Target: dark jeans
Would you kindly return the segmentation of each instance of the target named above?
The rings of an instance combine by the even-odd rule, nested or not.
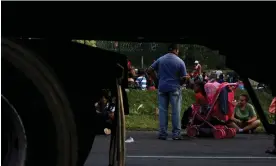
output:
[[[111,129],[112,128],[112,124],[108,122],[107,121],[106,115],[102,114],[97,114],[96,117],[96,127],[97,131],[96,129],[96,134],[105,134],[104,131],[105,128]]]

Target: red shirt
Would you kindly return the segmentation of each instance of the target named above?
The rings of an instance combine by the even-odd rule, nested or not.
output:
[[[127,67],[128,65],[128,70],[131,70],[131,63],[128,59]]]
[[[201,92],[199,92],[195,94],[196,104],[203,105],[207,105],[208,103],[207,97],[204,97]]]

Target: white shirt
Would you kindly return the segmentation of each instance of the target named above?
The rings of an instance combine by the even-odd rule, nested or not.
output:
[[[216,70],[217,80],[219,77],[223,72],[220,70]]]

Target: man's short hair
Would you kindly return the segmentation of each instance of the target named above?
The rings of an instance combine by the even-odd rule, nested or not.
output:
[[[239,96],[245,97],[246,102],[250,101],[249,100],[249,96],[246,94],[242,94]]]
[[[173,43],[169,45],[168,50],[168,51],[179,50],[179,44],[177,44]]]

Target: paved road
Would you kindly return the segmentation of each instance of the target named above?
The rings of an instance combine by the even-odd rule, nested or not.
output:
[[[156,140],[156,132],[130,132],[126,135],[134,137],[135,142],[127,144],[127,153],[126,166],[166,166],[170,165],[177,166],[217,166],[215,165],[224,166],[232,165],[239,166],[276,166],[276,156],[272,156],[264,153],[267,148],[272,146],[272,141],[273,137],[266,135],[259,134],[257,135],[237,135],[236,138],[232,139],[217,140],[204,138],[196,139],[188,139],[177,141],[167,140],[169,141]],[[90,155],[86,162],[85,166],[108,166],[108,159],[109,137],[103,136],[98,136],[95,141]]]

